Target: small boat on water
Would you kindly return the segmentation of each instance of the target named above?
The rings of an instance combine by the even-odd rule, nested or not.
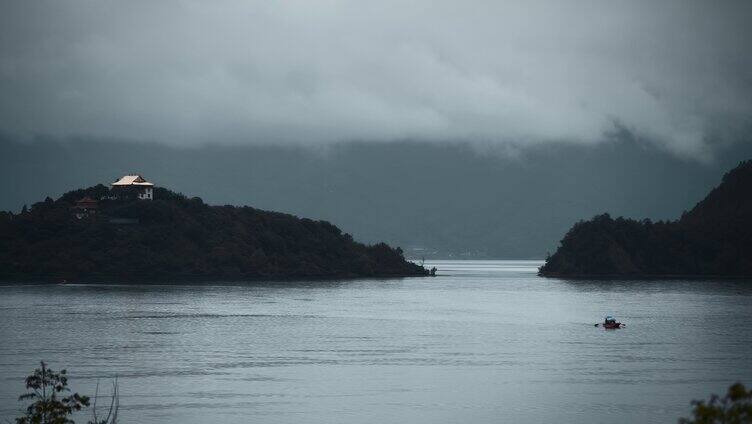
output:
[[[606,316],[602,325],[604,328],[609,329],[616,329],[621,328],[624,324],[617,322],[613,316]],[[596,326],[598,325],[597,323]]]

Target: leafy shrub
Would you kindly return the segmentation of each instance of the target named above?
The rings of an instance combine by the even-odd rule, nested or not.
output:
[[[26,392],[19,397],[19,401],[32,401],[27,407],[23,416],[16,418],[16,424],[75,424],[75,421],[71,418],[74,412],[80,411],[90,405],[90,398],[76,393],[69,394],[67,370],[63,369],[59,373],[51,369],[42,361],[41,366],[25,379]],[[95,406],[93,412],[93,419],[87,424],[116,424],[119,405],[118,401],[117,386],[116,381],[113,385],[113,394],[108,414],[103,418],[99,419]],[[96,405],[97,397],[95,396],[94,404]]]
[[[680,418],[679,424],[745,424],[752,423],[752,390],[748,391],[742,383],[736,383],[729,387],[726,396],[722,398],[717,395],[712,395],[708,402],[701,400],[692,402],[693,407],[692,418]]]

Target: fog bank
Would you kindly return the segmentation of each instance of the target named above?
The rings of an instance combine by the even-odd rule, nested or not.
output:
[[[714,144],[731,142],[749,129],[752,110],[752,56],[748,45],[752,35],[752,2],[650,1],[615,2],[607,1],[460,2],[423,0],[366,2],[297,0],[281,2],[223,0],[208,2],[182,0],[125,2],[72,0],[3,2],[0,27],[0,129],[17,136],[76,135],[151,140],[179,145],[222,143],[279,144],[321,144],[344,141],[464,141],[523,145],[561,142],[591,144],[607,139],[611,132],[625,130],[680,155],[703,159],[712,153]]]

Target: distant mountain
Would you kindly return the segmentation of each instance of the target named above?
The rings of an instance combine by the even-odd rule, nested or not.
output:
[[[75,281],[156,281],[274,279],[331,277],[335,278],[412,276],[427,275],[425,268],[404,260],[401,249],[394,249],[383,243],[368,246],[358,243],[328,222],[303,219],[290,215],[259,210],[250,207],[210,206],[198,198],[189,198],[163,188],[154,189],[153,200],[113,199],[109,187],[99,186],[68,192],[55,201],[49,198],[17,214],[0,212],[0,278],[4,280]]]
[[[752,276],[752,161],[744,161],[724,176],[721,184],[710,192],[707,197],[676,221],[663,222],[639,221],[621,218],[613,219],[607,214],[597,216],[589,221],[577,223],[566,235],[554,255],[550,256],[540,270],[540,275],[554,277],[627,276]]]
[[[703,163],[673,155],[651,144],[625,135],[594,145],[576,144],[544,144],[524,147],[483,145],[466,143],[374,142],[344,143],[321,147],[254,145],[222,145],[220,140],[211,140],[213,144],[182,148],[161,143],[75,138],[68,139],[42,138],[24,142],[0,133],[0,210],[16,211],[47,196],[57,198],[72,187],[85,187],[92,181],[105,181],[136,170],[148,176],[155,184],[200,197],[209,205],[246,205],[332,222],[359,242],[374,243],[381,241],[404,248],[407,258],[544,258],[576,220],[604,211],[631,218],[672,219],[700,200],[740,158],[752,157],[752,142],[713,148],[716,157]]]

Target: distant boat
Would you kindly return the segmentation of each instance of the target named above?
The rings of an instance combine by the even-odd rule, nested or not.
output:
[[[607,329],[616,329],[620,328],[625,325],[621,323],[616,321],[614,317],[610,316],[606,316],[603,323],[603,327]],[[596,327],[600,324],[595,324]]]

